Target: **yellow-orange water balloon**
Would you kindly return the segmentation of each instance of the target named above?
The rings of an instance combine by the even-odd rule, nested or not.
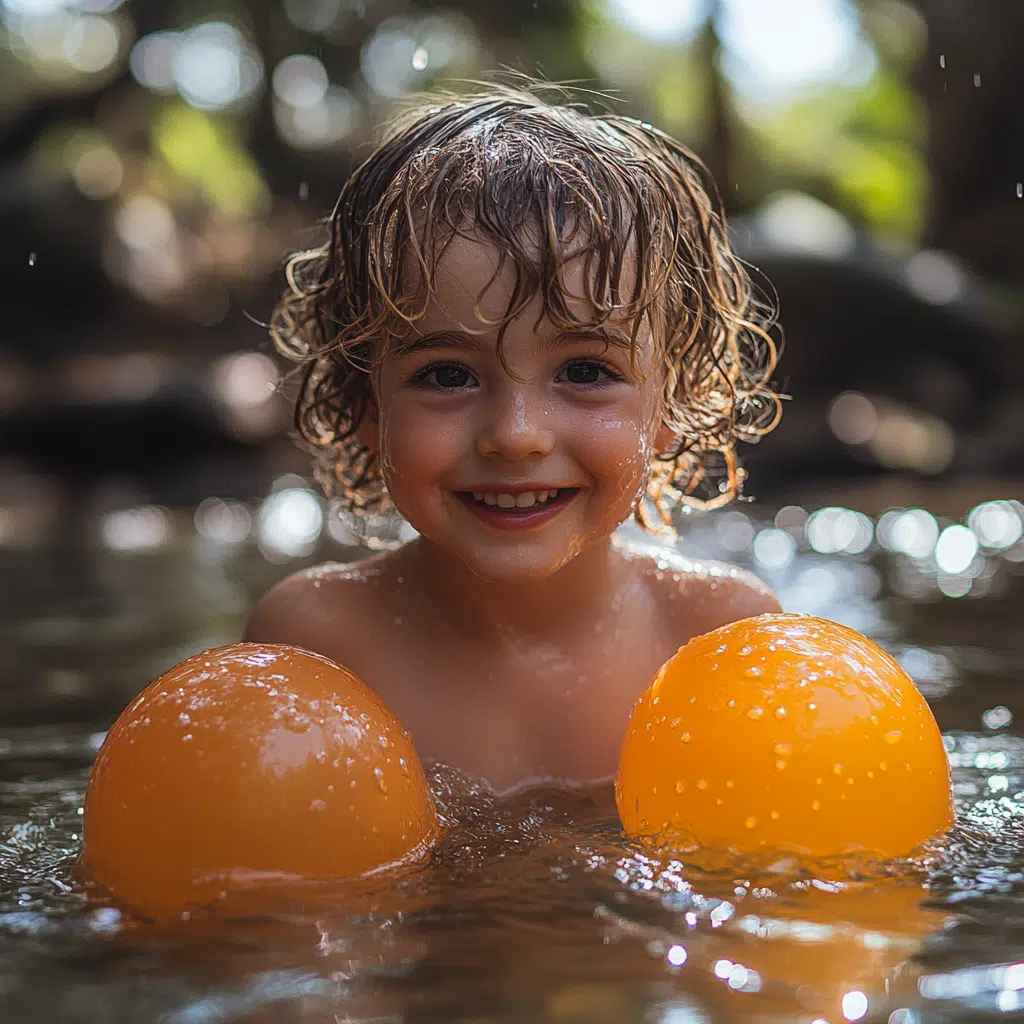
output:
[[[860,633],[824,619],[781,613],[741,620],[693,639],[662,667],[631,713],[616,779],[616,800],[625,831],[634,836],[679,836],[706,845],[752,851],[762,848],[794,849],[822,857],[854,849],[885,857],[905,856],[952,825],[953,809],[948,763],[940,733],[926,701],[897,662]]]
[[[82,864],[85,874],[130,908],[156,918],[214,904],[228,892],[258,883],[320,882],[354,877],[413,856],[436,836],[437,816],[410,736],[373,690],[352,673],[319,655],[283,645],[240,643],[201,653],[178,664],[146,688],[109,729],[94,765],[86,797]]]

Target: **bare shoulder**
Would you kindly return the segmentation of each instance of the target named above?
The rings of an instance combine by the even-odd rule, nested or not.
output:
[[[675,634],[698,635],[739,619],[782,610],[774,590],[754,573],[731,564],[709,559],[692,559],[670,550],[653,552],[639,551],[634,554],[655,598],[657,606],[664,612],[668,624]]]
[[[356,563],[324,563],[301,570],[283,579],[269,589],[257,603],[250,616],[243,637],[247,641],[288,644],[314,651],[336,660],[347,662],[374,611],[385,585],[387,570],[378,557]]]

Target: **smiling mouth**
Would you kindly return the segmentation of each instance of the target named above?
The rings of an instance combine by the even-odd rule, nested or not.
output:
[[[460,491],[456,493],[463,505],[485,522],[504,528],[524,527],[542,524],[560,512],[580,493],[580,487],[562,487],[513,492],[487,491]]]
[[[475,502],[506,511],[513,511],[531,509],[555,501],[559,495],[576,488],[561,488],[559,489],[544,489],[533,491],[524,491],[519,493],[482,491],[462,492],[470,495]]]

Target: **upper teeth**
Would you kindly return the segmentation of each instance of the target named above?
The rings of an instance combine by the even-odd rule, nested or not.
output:
[[[504,508],[527,508],[532,506],[536,503],[542,503],[557,495],[557,489],[546,489],[538,491],[521,492],[515,495],[505,492],[472,492],[475,500],[483,502],[488,505]]]

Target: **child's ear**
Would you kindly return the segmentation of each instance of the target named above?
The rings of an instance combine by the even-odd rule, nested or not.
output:
[[[676,436],[668,425],[662,422],[657,431],[654,440],[654,449],[656,453],[663,453],[670,450],[675,447],[677,440]]]
[[[375,454],[380,448],[379,423],[379,413],[375,398],[372,393],[368,398],[361,422],[356,430],[356,435],[359,441],[368,449]]]

